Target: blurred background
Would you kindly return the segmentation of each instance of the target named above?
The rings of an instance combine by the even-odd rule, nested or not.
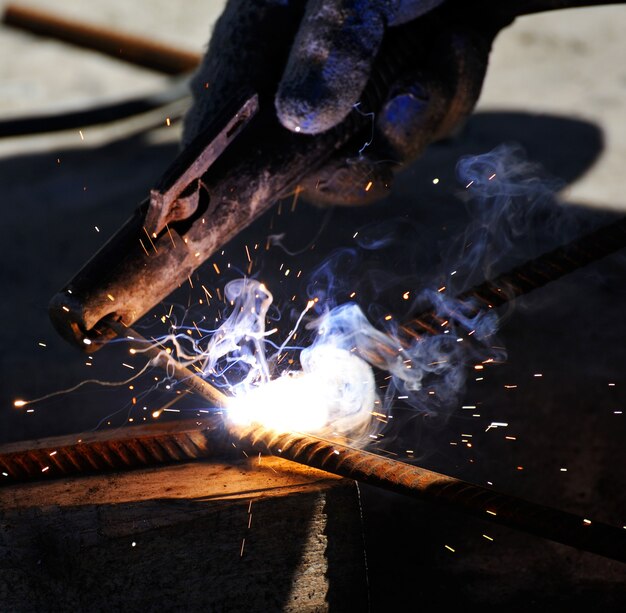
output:
[[[115,387],[86,384],[72,392],[56,394],[85,380],[122,381],[130,376],[121,347],[110,346],[88,357],[66,344],[54,331],[46,313],[49,300],[127,218],[177,154],[181,128],[179,118],[187,103],[180,80],[45,36],[37,36],[0,23],[0,189],[2,201],[2,284],[0,348],[0,443],[151,421],[151,413],[169,400],[165,390],[140,394],[124,385]],[[412,279],[435,278],[449,243],[468,222],[465,191],[455,172],[462,156],[486,154],[505,144],[520,146],[528,160],[562,183],[553,201],[558,213],[554,227],[527,228],[512,253],[522,262],[534,249],[549,250],[577,232],[625,215],[624,168],[626,161],[626,43],[623,33],[626,6],[610,6],[550,12],[519,19],[497,37],[483,91],[474,114],[456,137],[435,145],[400,177],[387,200],[365,209],[321,210],[299,202],[294,212],[290,201],[266,214],[197,272],[195,288],[186,287],[145,318],[151,333],[168,331],[159,318],[173,306],[197,314],[200,285],[216,289],[248,268],[245,246],[260,245],[254,271],[276,295],[278,305],[305,306],[308,273],[337,249],[354,247],[354,233],[393,220],[410,229],[391,260],[385,254],[372,255],[365,265],[383,273],[390,262]],[[626,438],[625,253],[618,252],[516,301],[502,319],[497,341],[505,358],[478,375],[470,369],[461,396],[442,416],[406,418],[392,448],[402,459],[482,485],[619,526],[626,525]],[[504,529],[484,526],[433,511],[426,506],[363,487],[364,521],[373,605],[390,610],[409,603],[507,605],[510,610],[580,604],[621,611],[626,604],[624,565]],[[68,18],[165,43],[190,53],[202,54],[223,3],[196,0],[78,1],[32,1],[13,6],[42,8]],[[89,123],[60,131],[15,135],[9,129],[17,120],[47,118],[124,102],[132,99],[167,100],[167,104],[120,121]],[[198,413],[197,399],[177,403],[181,415]],[[37,398],[56,395],[18,410],[13,400]],[[283,234],[283,245],[265,249],[268,235]],[[222,313],[213,309],[197,316],[213,320]],[[507,427],[489,428],[492,422],[507,423]],[[303,273],[285,277],[285,268]]]

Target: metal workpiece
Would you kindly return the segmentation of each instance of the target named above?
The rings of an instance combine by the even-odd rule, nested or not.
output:
[[[191,461],[229,452],[247,455],[251,453],[269,454],[400,494],[432,502],[470,515],[626,563],[626,532],[622,529],[494,491],[456,478],[346,445],[343,440],[329,440],[303,433],[280,433],[258,424],[244,426],[233,424],[222,414],[209,419],[190,420],[123,429],[119,432],[97,433],[85,438],[69,437],[8,445],[0,448],[0,468],[4,484],[98,471],[123,470],[180,461]],[[124,336],[134,350],[143,352],[173,378],[217,406],[227,407],[228,397],[183,366],[158,346],[152,345],[133,330],[110,324],[117,335]]]
[[[111,471],[128,470],[174,462],[189,461],[223,454],[228,450],[223,443],[221,420],[215,418],[201,421],[192,419],[173,422],[159,422],[143,426],[136,426],[117,430],[73,435],[7,444],[0,447],[0,484],[5,485]]]
[[[257,425],[231,429],[235,443],[243,448],[271,454],[393,492],[437,504],[486,521],[502,525],[599,555],[626,562],[626,530],[498,492],[446,475],[339,443],[297,433],[278,433]]]
[[[245,454],[257,453],[272,455],[410,497],[425,500],[466,514],[626,563],[626,530],[511,496],[414,465],[346,445],[343,440],[330,440],[303,433],[280,433],[258,424],[234,425],[222,414],[209,419],[190,420],[123,429],[119,433],[111,432],[98,433],[82,439],[68,437],[8,445],[0,448],[0,467],[4,484],[98,471],[125,470],[171,462],[190,461],[226,453]],[[124,336],[134,350],[143,352],[176,380],[217,406],[227,407],[228,397],[180,364],[159,347],[151,344],[132,329],[123,329],[119,323],[111,324],[117,334]]]
[[[528,261],[491,279],[485,281],[455,296],[455,305],[464,307],[463,316],[470,319],[481,313],[501,306],[597,261],[621,250],[626,247],[626,217],[619,218],[552,250]],[[408,319],[400,327],[400,332],[409,339],[419,338],[424,335],[441,334],[446,328],[447,321],[455,319],[455,313],[450,313],[443,315],[434,311],[427,311]]]
[[[152,366],[160,368],[165,374],[204,399],[215,409],[215,416],[169,422],[157,422],[146,425],[9,444],[0,446],[0,485],[34,480],[117,470],[126,470],[174,462],[189,461],[225,454],[235,449],[226,442],[225,423],[220,410],[227,405],[227,396],[172,357],[169,352],[155,341],[148,340],[132,329],[115,320],[107,320],[106,325],[111,334],[119,336],[131,352],[144,356]]]
[[[129,427],[118,432],[103,432],[80,437],[63,437],[5,445],[0,448],[0,484],[8,485],[62,477],[142,468],[177,462],[186,462],[215,457],[236,457],[258,454],[272,455],[365,484],[438,505],[484,521],[501,525],[622,562],[626,562],[626,533],[623,529],[498,492],[443,474],[346,445],[342,442],[323,439],[302,433],[280,433],[256,424],[249,426],[231,425],[218,416],[207,420],[188,420]]]

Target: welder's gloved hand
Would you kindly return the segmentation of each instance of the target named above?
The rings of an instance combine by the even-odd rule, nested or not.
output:
[[[385,57],[383,39],[402,37],[413,40],[410,60],[400,78],[386,84],[385,101],[372,120],[373,133],[360,144],[341,149],[322,170],[314,170],[302,186],[309,201],[332,204],[362,204],[385,196],[395,173],[417,158],[429,144],[452,134],[472,112],[481,90],[492,42],[499,30],[511,21],[492,12],[472,11],[473,0],[229,0],[215,27],[206,55],[192,83],[194,103],[185,120],[184,141],[188,141],[206,124],[231,92],[246,82],[258,91],[271,86],[278,118],[287,129],[304,134],[319,134],[339,124],[351,112],[359,112],[359,101],[373,70],[383,70],[398,57]]]

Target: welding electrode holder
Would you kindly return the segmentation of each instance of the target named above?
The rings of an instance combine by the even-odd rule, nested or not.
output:
[[[106,243],[61,292],[55,295],[50,304],[50,316],[58,332],[67,340],[88,352],[96,351],[103,342],[116,336],[109,322],[116,321],[128,325],[143,315],[150,307],[173,291],[219,244],[219,218],[226,216],[222,231],[235,233],[241,220],[235,215],[229,215],[224,206],[220,208],[213,206],[215,198],[209,199],[206,185],[202,179],[209,167],[259,111],[257,95],[247,95],[234,99],[216,119],[181,154],[163,175],[159,183],[118,232]],[[202,236],[204,224],[215,231]]]
[[[51,301],[49,311],[53,324],[62,337],[84,351],[95,352],[107,340],[115,336],[105,322],[114,319],[130,326],[177,288],[207,259],[276,202],[292,193],[301,181],[339,149],[348,148],[354,156],[371,136],[372,122],[371,113],[381,106],[391,83],[410,65],[418,41],[397,35],[380,55],[386,62],[376,65],[358,110],[354,109],[338,127],[314,136],[291,132],[279,123],[274,108],[274,86],[253,94],[245,92],[230,103],[211,125],[206,128],[180,156],[163,176],[161,183],[128,221]]]
[[[359,105],[335,128],[314,136],[294,133],[279,124],[274,107],[274,95],[282,66],[276,66],[276,74],[256,84],[257,94],[246,92],[227,106],[181,155],[165,174],[162,181],[130,219],[52,300],[49,309],[53,324],[62,337],[84,351],[95,352],[106,340],[116,336],[105,322],[113,319],[130,326],[175,290],[209,257],[279,200],[293,192],[302,181],[338,151],[354,156],[371,137],[373,116],[383,105],[390,87],[425,53],[432,53],[427,36],[430,28],[449,18],[462,19],[470,7],[464,2],[450,2],[420,20],[421,36],[409,25],[394,27],[394,37],[385,37]],[[480,20],[495,32],[513,19],[513,15],[582,5],[578,0],[560,1],[536,0],[509,4],[490,9]],[[478,73],[468,81],[482,79],[483,66],[465,68]],[[599,4],[589,0],[583,4]]]

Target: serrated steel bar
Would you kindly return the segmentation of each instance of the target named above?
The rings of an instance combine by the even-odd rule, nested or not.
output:
[[[167,462],[189,461],[223,453],[228,447],[226,437],[231,436],[233,448],[243,451],[267,453],[377,487],[452,508],[470,515],[626,563],[626,531],[615,527],[490,490],[462,480],[335,442],[300,433],[278,433],[262,426],[240,427],[216,419],[211,424],[207,420],[154,424],[141,430],[130,428],[117,437],[113,433],[67,444],[55,444],[49,439],[23,449],[0,449],[0,468],[6,483],[41,478],[44,473],[55,476],[107,470],[136,468]],[[186,384],[199,377],[182,366],[171,374]],[[141,347],[146,341],[134,331],[128,329],[124,332],[133,338],[132,342]],[[227,400],[218,389],[206,396],[209,401],[221,396],[223,405]],[[200,393],[207,388],[199,385],[194,388]],[[159,348],[153,360],[161,353],[171,357]]]
[[[378,455],[337,442],[299,433],[279,433],[258,425],[244,427],[225,425],[222,419],[210,420],[185,420],[124,429],[122,434],[108,432],[73,441],[68,436],[57,439],[44,439],[28,446],[21,444],[6,445],[0,449],[0,483],[5,485],[51,478],[117,470],[125,470],[245,452],[269,454],[366,484],[445,507],[482,520],[515,529],[582,550],[626,563],[626,530],[508,495],[414,465]]]
[[[182,420],[129,427],[114,431],[51,438],[7,444],[0,447],[0,486],[36,480],[73,476],[101,472],[134,469],[174,462],[189,461],[220,455],[228,451],[221,442],[220,433],[223,433],[222,420],[216,419]]]
[[[496,308],[536,289],[540,288],[590,264],[619,251],[626,247],[626,216],[620,218],[553,250],[528,261],[492,279],[479,284],[455,297],[455,302],[463,306],[463,317],[470,318],[481,312]],[[410,319],[400,327],[401,331],[409,337],[418,338],[426,334],[441,334],[445,329],[444,324],[446,320],[454,320],[454,313],[447,314],[445,319],[430,309]]]
[[[456,478],[338,443],[299,433],[278,433],[259,426],[252,426],[245,428],[231,428],[234,439],[243,448],[273,455],[413,498],[424,500],[493,523],[502,525],[586,551],[626,563],[626,530],[485,488]]]

